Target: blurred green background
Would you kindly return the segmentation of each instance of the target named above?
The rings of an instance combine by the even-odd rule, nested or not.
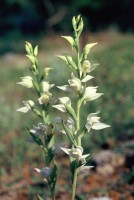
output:
[[[93,132],[90,138],[84,141],[86,147],[92,149],[97,149],[103,146],[103,144],[112,144],[115,149],[119,144],[127,140],[131,140],[134,136],[134,102],[134,88],[134,33],[134,12],[133,14],[134,1],[130,0],[120,0],[116,1],[110,0],[86,0],[80,1],[72,0],[33,0],[6,0],[1,2],[0,11],[0,141],[0,183],[7,185],[8,182],[24,175],[20,175],[26,165],[37,166],[37,163],[43,162],[43,158],[37,146],[26,142],[27,133],[24,127],[32,125],[35,120],[30,114],[26,115],[16,112],[16,109],[22,106],[21,101],[31,98],[32,92],[28,89],[20,87],[16,83],[21,77],[29,74],[28,68],[30,64],[28,60],[25,56],[25,51],[24,47],[25,41],[29,41],[34,45],[39,44],[39,59],[41,68],[48,67],[54,67],[50,79],[53,83],[59,84],[65,83],[64,79],[70,76],[69,72],[64,64],[53,55],[69,52],[72,54],[72,51],[66,42],[59,35],[70,35],[72,30],[71,23],[72,16],[81,13],[84,20],[85,30],[81,39],[81,46],[87,43],[94,42],[98,42],[97,46],[93,48],[89,56],[89,61],[100,63],[100,66],[92,73],[95,77],[91,84],[99,86],[99,92],[103,92],[104,96],[100,99],[86,106],[82,114],[83,117],[90,112],[101,111],[100,115],[103,122],[111,125],[111,128],[97,133]],[[58,97],[59,93],[57,89],[55,92]],[[4,177],[8,176],[8,180]]]

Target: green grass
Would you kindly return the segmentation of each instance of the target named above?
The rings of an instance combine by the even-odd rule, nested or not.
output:
[[[86,138],[84,141],[86,146],[92,148],[93,146],[96,150],[99,147],[95,145],[100,145],[111,138],[116,142],[133,138],[133,130],[134,126],[133,121],[134,116],[133,107],[133,101],[134,97],[133,86],[134,81],[133,77],[134,71],[134,37],[129,35],[123,36],[117,34],[111,39],[109,35],[109,40],[100,42],[100,44],[93,49],[89,58],[93,62],[100,63],[100,66],[92,73],[95,77],[90,85],[99,86],[99,92],[103,92],[104,96],[100,99],[90,103],[91,104],[85,106],[84,111],[80,114],[83,116],[83,120],[87,120],[84,116],[91,112],[101,111],[100,115],[102,122],[104,122],[111,125],[111,128],[103,131],[96,132],[92,132],[91,136]],[[29,62],[21,50],[21,54],[6,54],[1,56],[0,63],[0,124],[1,128],[0,135],[1,139],[0,150],[0,165],[2,166],[0,170],[0,175],[3,176],[6,174],[13,172],[14,168],[18,170],[18,177],[25,162],[35,166],[39,162],[43,163],[41,154],[38,147],[34,144],[30,144],[25,141],[27,137],[26,126],[31,126],[35,120],[31,115],[32,114],[25,115],[16,112],[16,109],[22,106],[21,101],[29,99],[33,94],[30,90],[17,85],[16,83],[22,75],[23,76],[28,75]],[[49,38],[49,42],[44,42],[44,47],[42,41],[36,42],[42,45],[39,52],[40,67],[52,67],[54,68],[51,74],[51,82],[59,85],[66,84],[65,78],[69,76],[69,71],[62,61],[52,55],[61,54],[67,51],[71,53],[71,49],[68,49],[62,41],[62,39],[56,41]],[[57,96],[61,95],[60,91],[57,88],[54,92]],[[93,42],[97,42],[97,36],[96,35]]]

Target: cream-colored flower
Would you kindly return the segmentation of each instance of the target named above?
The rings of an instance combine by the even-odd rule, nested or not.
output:
[[[72,89],[73,91],[80,92],[82,89],[82,85],[81,80],[75,77],[73,73],[71,74],[71,78],[72,79],[68,80],[69,85]]]
[[[49,103],[50,100],[52,96],[52,94],[48,92],[47,93],[43,93],[39,99],[38,98],[39,104],[45,104]]]
[[[82,161],[86,159],[85,158],[89,156],[89,154],[83,155],[82,156],[83,152],[83,148],[80,146],[76,146],[78,147],[70,149],[66,148],[62,148],[61,146],[61,148],[65,153],[69,155],[69,157],[72,157],[79,161],[82,160]]]
[[[88,115],[87,120],[87,124],[85,126],[89,133],[90,129],[98,130],[110,127],[109,125],[105,124],[100,122],[100,117],[97,116],[99,112],[95,113],[92,113]]]
[[[91,64],[88,60],[84,60],[82,64],[82,66],[81,71],[85,74],[90,72],[91,70]]]
[[[89,73],[95,69],[99,64],[98,63],[92,64],[87,60],[84,60],[81,67],[81,72],[85,74]]]
[[[31,76],[24,76],[26,77],[21,77],[21,82],[17,82],[17,84],[21,85],[28,88],[32,88],[33,86],[33,80]]]
[[[29,101],[23,101],[24,107],[17,109],[18,113],[19,112],[27,113],[30,109],[31,110],[32,107],[34,107],[34,102],[31,100],[27,100]]]
[[[62,112],[66,112],[67,110],[66,111],[66,106],[65,105],[72,107],[71,106],[71,101],[69,97],[61,97],[63,98],[59,98],[59,100],[61,104],[51,106],[61,111]]]
[[[84,94],[84,100],[87,101],[91,101],[96,99],[103,95],[103,93],[96,93],[97,89],[97,87],[92,87],[90,86],[86,88]]]
[[[43,81],[42,83],[42,87],[43,93],[48,93],[50,89],[55,85],[53,84],[49,84],[49,82]]]

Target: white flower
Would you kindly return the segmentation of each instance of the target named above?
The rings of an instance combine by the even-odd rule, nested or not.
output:
[[[97,116],[99,112],[95,113],[92,113],[88,115],[87,120],[87,124],[85,126],[88,131],[89,132],[91,128],[95,130],[98,130],[103,129],[111,126],[108,125],[103,123],[100,123],[100,117]]]
[[[103,95],[103,93],[96,93],[97,89],[97,87],[92,87],[90,86],[86,88],[84,94],[84,100],[87,101],[91,101],[96,99]]]
[[[41,138],[45,136],[43,135],[46,135],[48,131],[48,126],[42,123],[38,123],[37,126],[33,126],[33,127],[31,130],[30,128],[30,132],[37,136]]]
[[[27,100],[29,101],[23,101],[23,103],[25,106],[16,110],[19,112],[27,113],[30,109],[31,110],[32,107],[34,107],[34,102],[31,100]]]
[[[89,156],[89,154],[83,155],[82,156],[83,150],[84,149],[80,146],[76,146],[78,147],[70,149],[66,148],[63,148],[61,147],[62,150],[71,157],[72,157],[79,161],[80,160],[85,163],[85,158]]]
[[[91,64],[88,60],[84,60],[82,66],[81,71],[85,74],[90,72],[91,70]]]
[[[55,85],[53,84],[49,84],[49,82],[43,81],[42,83],[42,87],[43,93],[48,93],[50,89]]]
[[[45,104],[49,103],[50,99],[52,96],[52,94],[48,92],[44,93],[43,93],[39,99],[38,98],[39,104]]]
[[[71,75],[71,79],[69,80],[68,81],[69,85],[57,86],[58,88],[64,91],[69,92],[82,92],[83,89],[82,82],[86,82],[92,78],[94,78],[92,76],[88,76],[83,79],[82,81],[74,76],[73,72]]]
[[[71,87],[73,91],[79,92],[83,89],[82,88],[81,80],[75,77],[73,73],[72,72],[71,77],[73,79],[68,80],[69,86]]]
[[[89,73],[95,69],[99,64],[98,63],[94,64],[91,64],[88,60],[84,60],[81,67],[81,72],[85,74]]]
[[[28,88],[32,88],[33,86],[33,80],[31,76],[24,76],[26,77],[21,77],[21,82],[17,82],[17,84],[21,85]]]
[[[63,98],[59,98],[59,100],[61,104],[51,106],[61,111],[62,112],[66,112],[66,108],[65,105],[72,107],[71,106],[71,101],[69,97],[61,97]]]
[[[40,174],[44,179],[48,178],[51,174],[52,173],[52,169],[48,167],[43,167],[42,169],[36,168],[34,168],[35,171],[39,173],[40,173]]]
[[[63,98],[59,98],[60,102],[64,105],[72,106],[71,105],[71,101],[69,97],[61,97]]]

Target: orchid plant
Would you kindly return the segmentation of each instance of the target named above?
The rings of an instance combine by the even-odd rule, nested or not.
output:
[[[26,113],[30,110],[42,121],[28,130],[31,137],[30,141],[34,141],[40,146],[43,151],[45,155],[45,165],[42,169],[36,168],[35,169],[36,172],[40,173],[43,178],[47,181],[52,195],[52,200],[56,199],[55,198],[55,188],[57,177],[57,167],[55,158],[54,153],[54,146],[56,147],[54,138],[56,134],[57,129],[66,135],[70,143],[71,148],[66,148],[61,145],[60,149],[69,156],[70,160],[70,170],[72,182],[72,195],[71,200],[75,200],[76,187],[77,181],[77,177],[80,172],[84,170],[89,170],[94,166],[87,166],[87,163],[91,157],[90,153],[84,155],[84,148],[82,144],[82,140],[85,135],[89,133],[92,129],[97,130],[104,129],[110,126],[106,124],[101,122],[100,123],[99,111],[93,113],[89,113],[86,120],[83,126],[81,113],[83,108],[86,103],[97,99],[104,94],[97,92],[98,86],[90,86],[90,80],[94,78],[90,73],[99,65],[91,63],[88,59],[88,55],[92,47],[96,45],[97,43],[86,44],[82,50],[80,47],[80,36],[83,30],[83,22],[82,18],[79,14],[77,17],[73,17],[72,22],[74,32],[73,36],[62,36],[69,44],[74,51],[76,52],[76,56],[74,58],[69,55],[58,55],[58,59],[59,58],[66,63],[70,70],[70,79],[68,80],[66,85],[56,86],[67,95],[58,99],[58,104],[55,104],[53,100],[53,96],[50,91],[55,85],[48,82],[48,78],[51,68],[45,68],[43,73],[40,71],[37,57],[38,53],[38,45],[34,49],[30,43],[26,42],[26,46],[27,56],[31,62],[30,72],[31,70],[31,76],[26,76],[21,78],[21,81],[17,83],[22,86],[33,89],[37,95],[36,101],[31,100],[23,101],[24,107],[18,109],[17,111],[21,112]],[[66,121],[56,116],[55,117],[59,119],[57,125],[54,118],[53,121],[50,116],[50,106],[59,111],[64,113],[66,117]],[[64,129],[62,131],[58,127],[59,121]],[[72,103],[74,100],[75,97],[75,104]],[[39,199],[43,199],[40,196]]]
[[[55,187],[57,179],[57,167],[53,150],[55,142],[54,138],[55,136],[55,123],[51,120],[50,111],[50,107],[53,102],[53,97],[51,92],[50,91],[54,86],[54,84],[50,84],[48,81],[48,77],[51,70],[51,68],[45,68],[43,72],[40,70],[37,57],[38,53],[38,47],[37,45],[34,49],[32,46],[29,42],[26,42],[25,48],[27,53],[27,56],[31,62],[30,70],[31,72],[31,76],[26,76],[21,78],[21,82],[16,83],[27,88],[33,89],[36,95],[36,99],[34,101],[32,100],[23,101],[24,106],[18,109],[17,111],[24,113],[26,113],[30,111],[30,110],[39,118],[40,122],[32,127],[27,129],[31,137],[28,140],[28,141],[37,143],[43,151],[43,152],[45,156],[45,166],[41,169],[37,168],[33,169],[40,174],[44,181],[48,183],[51,192],[52,200],[56,199],[55,198]],[[38,198],[41,199],[41,197]]]
[[[97,90],[98,86],[89,86],[88,83],[94,77],[89,74],[99,65],[97,64],[92,64],[88,59],[88,55],[92,47],[96,45],[97,43],[86,44],[82,51],[80,48],[80,41],[79,43],[80,36],[83,30],[83,22],[82,18],[79,14],[77,17],[73,17],[72,22],[74,32],[73,36],[62,36],[70,45],[76,53],[76,60],[69,55],[58,55],[58,57],[65,62],[70,69],[71,73],[71,76],[67,84],[62,86],[58,86],[58,88],[68,95],[64,97],[59,98],[59,104],[52,106],[62,112],[64,112],[71,123],[70,127],[65,121],[62,121],[63,127],[69,140],[71,144],[71,148],[60,148],[70,157],[70,169],[72,180],[72,200],[75,200],[75,195],[77,179],[78,173],[83,170],[92,168],[92,166],[85,166],[90,158],[90,154],[84,154],[84,149],[82,145],[82,139],[85,135],[91,131],[91,129],[98,130],[103,129],[109,127],[109,125],[100,122],[100,117],[98,116],[99,112],[91,113],[87,116],[87,120],[83,127],[82,123],[81,111],[82,113],[82,106],[88,102],[92,101],[97,99],[103,95],[102,93],[98,93]],[[72,106],[72,102],[71,97],[75,95],[75,106]]]

